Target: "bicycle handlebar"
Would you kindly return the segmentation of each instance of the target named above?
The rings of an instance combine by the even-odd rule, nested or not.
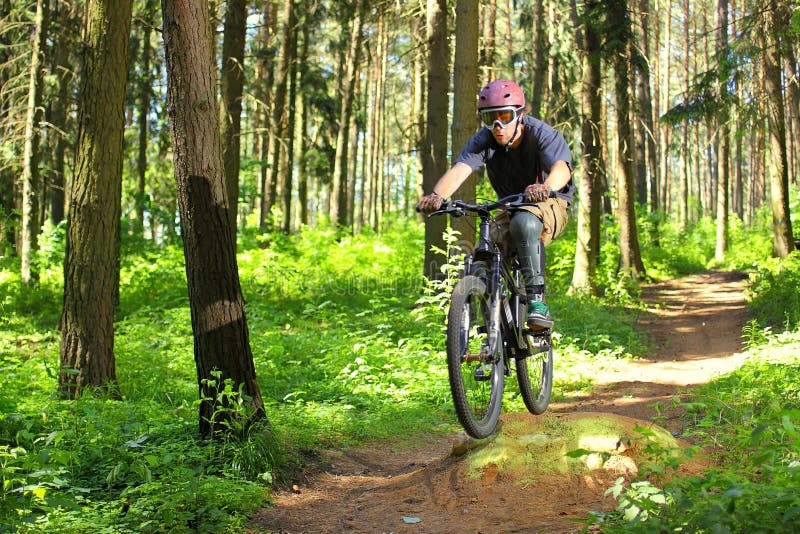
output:
[[[525,201],[525,193],[518,193],[501,198],[494,202],[475,204],[471,204],[458,199],[443,202],[440,208],[428,214],[428,218],[438,215],[447,214],[456,217],[464,216],[467,212],[471,212],[488,215],[490,212],[500,208],[511,209],[527,206],[533,206],[539,203]],[[548,198],[556,198],[555,192],[551,191]],[[419,204],[415,211],[420,212]]]

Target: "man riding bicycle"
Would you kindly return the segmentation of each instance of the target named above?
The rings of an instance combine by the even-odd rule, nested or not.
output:
[[[571,152],[562,135],[549,125],[540,120],[526,114],[526,101],[523,91],[514,81],[500,79],[489,83],[481,89],[478,98],[478,112],[483,127],[468,140],[452,167],[440,178],[431,192],[420,199],[419,205],[422,212],[429,213],[440,208],[444,199],[450,197],[472,173],[485,165],[491,185],[500,198],[514,194],[524,193],[528,201],[537,204],[499,214],[493,228],[499,243],[509,243],[516,252],[522,269],[528,303],[527,314],[528,327],[534,330],[550,329],[553,324],[545,298],[545,246],[562,233],[568,220],[568,210],[573,198],[575,187],[572,181]]]

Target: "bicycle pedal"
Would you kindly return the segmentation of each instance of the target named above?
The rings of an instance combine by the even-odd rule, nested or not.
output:
[[[473,376],[476,381],[488,381],[492,375],[485,373],[483,365],[478,365],[480,366],[476,367],[473,373]]]
[[[547,335],[542,335],[541,331],[534,334],[529,332],[528,336],[528,347],[530,355],[534,355],[539,353],[549,351],[552,345]]]

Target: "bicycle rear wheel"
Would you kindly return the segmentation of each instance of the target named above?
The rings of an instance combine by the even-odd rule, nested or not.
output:
[[[500,413],[504,386],[504,359],[501,354],[493,354],[488,340],[490,309],[490,297],[485,283],[478,277],[468,275],[458,282],[453,291],[447,322],[447,357],[451,392],[459,421],[470,436],[477,438],[485,438],[495,430]]]
[[[527,338],[532,352],[530,356],[516,360],[516,370],[520,392],[526,406],[530,412],[536,415],[542,414],[548,407],[552,391],[553,367],[552,335],[549,333]]]

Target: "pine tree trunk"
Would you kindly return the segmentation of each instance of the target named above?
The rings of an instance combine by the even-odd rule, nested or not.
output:
[[[730,166],[730,138],[728,122],[730,115],[726,106],[718,116],[717,163],[717,198],[716,215],[717,219],[715,257],[716,261],[723,261],[728,248],[728,229]],[[727,57],[728,43],[728,0],[718,0],[717,4],[716,37],[716,49],[718,57]],[[728,91],[725,84],[727,80],[723,80],[717,87],[720,96]]]
[[[446,0],[427,0],[427,36],[428,46],[427,67],[428,77],[425,145],[423,155],[423,190],[429,194],[438,180],[447,169],[447,122],[449,75],[449,55],[447,35]],[[446,257],[433,251],[433,247],[445,249],[443,235],[446,225],[446,218],[441,216],[427,219],[425,230],[425,254],[424,275],[430,279],[439,279],[442,275],[440,268],[447,261]]]
[[[64,398],[77,398],[85,386],[105,386],[116,380],[114,348],[114,312],[119,280],[119,239],[121,208],[124,116],[129,38],[132,14],[132,0],[114,2],[113,6],[106,0],[90,0],[87,6],[86,34],[82,65],[74,182],[70,188],[64,276],[64,302],[61,323],[59,390]]]
[[[657,47],[659,51],[658,92],[658,96],[656,100],[658,104],[658,112],[655,116],[659,116],[669,108],[670,96],[670,83],[671,53],[672,23],[672,0],[667,0],[664,9],[664,33],[665,53],[661,54],[660,40],[657,39]],[[669,160],[671,129],[668,124],[664,123],[659,126],[660,134],[658,138],[658,176],[657,181],[659,187],[657,204],[662,213],[669,214],[672,208],[670,195],[671,188]],[[657,4],[656,13],[661,13],[662,9]]]
[[[43,71],[49,20],[49,0],[37,0],[36,15],[32,40],[32,48],[29,72],[29,87],[25,131],[25,141],[23,163],[22,217],[21,226],[21,280],[27,284],[38,277],[32,258],[38,249],[38,235],[41,230],[41,221],[39,214],[41,179],[39,164],[40,125],[43,115],[41,104],[43,87]]]
[[[581,98],[583,161],[579,174],[579,192],[576,251],[571,290],[578,293],[596,294],[595,275],[597,265],[599,261],[602,184],[602,175],[605,169],[605,163],[603,158],[600,125],[602,118],[602,105],[601,100],[602,78],[601,46],[598,16],[600,5],[599,0],[585,0],[583,4],[584,22],[580,30],[578,39],[582,65],[582,77]]]
[[[52,103],[51,112],[49,120],[58,132],[50,136],[50,149],[52,153],[52,168],[48,180],[48,191],[50,206],[50,220],[55,226],[65,219],[65,206],[67,182],[65,175],[65,167],[66,151],[69,143],[65,133],[68,129],[68,109],[71,104],[71,94],[73,74],[73,70],[70,65],[70,51],[67,39],[61,37],[53,42],[53,70],[56,74],[56,95]],[[56,14],[59,27],[64,31],[72,26],[73,16],[73,6],[66,2],[59,4]]]
[[[549,53],[547,28],[545,13],[545,4],[544,0],[536,0],[535,4],[534,25],[534,66],[530,105],[530,113],[536,117],[540,117],[542,109],[547,76],[548,59]]]
[[[793,238],[789,205],[789,187],[786,124],[784,110],[784,97],[781,74],[781,53],[777,38],[784,32],[788,20],[785,14],[779,8],[779,1],[771,0],[766,3],[765,27],[766,31],[761,35],[764,40],[764,58],[765,81],[768,97],[767,106],[771,147],[770,199],[773,229],[773,254],[778,257],[785,257],[795,249]]]
[[[272,208],[278,201],[278,186],[282,179],[283,173],[292,171],[286,168],[288,157],[288,137],[289,121],[287,104],[288,100],[289,84],[292,66],[290,57],[292,46],[291,42],[296,20],[294,0],[290,0],[284,3],[283,17],[283,30],[281,35],[280,58],[275,79],[274,99],[272,105],[270,164],[265,193],[264,217],[267,222],[267,227],[271,228],[274,224],[270,217]]]
[[[282,232],[289,235],[292,227],[292,197],[294,182],[294,160],[296,107],[295,103],[297,86],[296,80],[297,68],[296,58],[297,54],[298,22],[296,5],[289,16],[287,37],[289,46],[285,49],[287,61],[288,72],[286,126],[285,130],[285,157],[282,161],[281,174],[281,194]]]
[[[218,109],[215,96],[208,5],[201,0],[164,0],[164,43],[166,54],[168,105],[181,224],[194,342],[194,351],[200,395],[199,428],[202,436],[218,435],[227,432],[229,423],[245,424],[265,417],[263,404],[256,378],[237,266],[234,238],[229,222],[228,199],[225,192]],[[219,394],[229,380],[233,395],[241,389],[246,411],[242,411],[234,397]]]
[[[453,121],[451,131],[451,143],[452,153],[451,160],[455,160],[463,146],[476,131],[476,93],[478,89],[478,72],[477,67],[479,34],[478,15],[478,0],[458,0],[456,7],[456,41],[454,67],[453,102]],[[471,251],[475,242],[475,233],[474,222],[465,217],[451,219],[451,225],[460,235],[460,244],[463,251]],[[476,196],[476,176],[474,172],[462,185],[453,197],[474,204]]]
[[[635,211],[635,183],[636,183],[633,147],[633,131],[631,121],[630,72],[629,68],[630,54],[630,18],[624,0],[610,0],[609,4],[610,10],[610,20],[615,21],[616,28],[612,33],[612,46],[615,78],[616,113],[618,128],[617,142],[621,168],[623,173],[619,181],[620,185],[617,192],[619,201],[618,216],[620,227],[620,256],[619,271],[637,281],[645,276],[639,245]]]
[[[257,98],[259,103],[254,113],[258,120],[255,126],[256,150],[259,161],[259,176],[258,187],[259,203],[258,207],[259,217],[259,229],[266,229],[270,210],[275,198],[268,198],[269,190],[269,163],[271,159],[270,147],[271,129],[271,121],[273,105],[272,90],[274,78],[274,55],[271,48],[274,28],[277,26],[275,5],[267,2],[262,8],[259,33],[257,41],[262,45],[256,54],[255,65],[255,78],[261,82],[254,85],[253,91]]]
[[[298,166],[298,201],[299,215],[298,219],[301,226],[309,225],[309,211],[308,204],[309,178],[308,173],[307,158],[301,156]],[[313,144],[308,141],[311,134],[309,126],[310,114],[311,109],[307,93],[301,90],[297,101],[299,107],[301,150],[305,153]],[[304,87],[305,74],[308,70],[308,66],[310,31],[310,24],[306,23],[300,26],[302,38],[300,50],[298,54],[298,63],[300,86]]]
[[[136,207],[136,222],[139,232],[144,233],[144,219],[146,199],[146,174],[148,161],[147,156],[147,151],[149,135],[149,118],[152,95],[153,76],[151,74],[151,54],[152,48],[150,44],[151,27],[154,23],[157,8],[155,0],[147,0],[144,12],[144,20],[141,30],[141,69],[143,73],[138,88],[139,105],[138,113],[137,182],[135,203]]]
[[[347,185],[349,152],[348,141],[350,137],[350,126],[356,80],[356,73],[361,54],[363,21],[365,12],[366,0],[357,0],[352,7],[354,14],[352,21],[342,22],[350,25],[350,37],[345,55],[345,63],[342,67],[343,76],[341,83],[339,126],[336,143],[336,151],[332,181],[330,216],[332,224],[342,227],[347,226],[348,216],[347,208],[348,194]]]
[[[247,11],[247,0],[227,0],[223,34],[221,78],[220,122],[223,160],[226,190],[228,199],[230,224],[235,237],[237,231],[237,223],[239,188],[240,144],[242,101],[245,74],[244,57]]]

